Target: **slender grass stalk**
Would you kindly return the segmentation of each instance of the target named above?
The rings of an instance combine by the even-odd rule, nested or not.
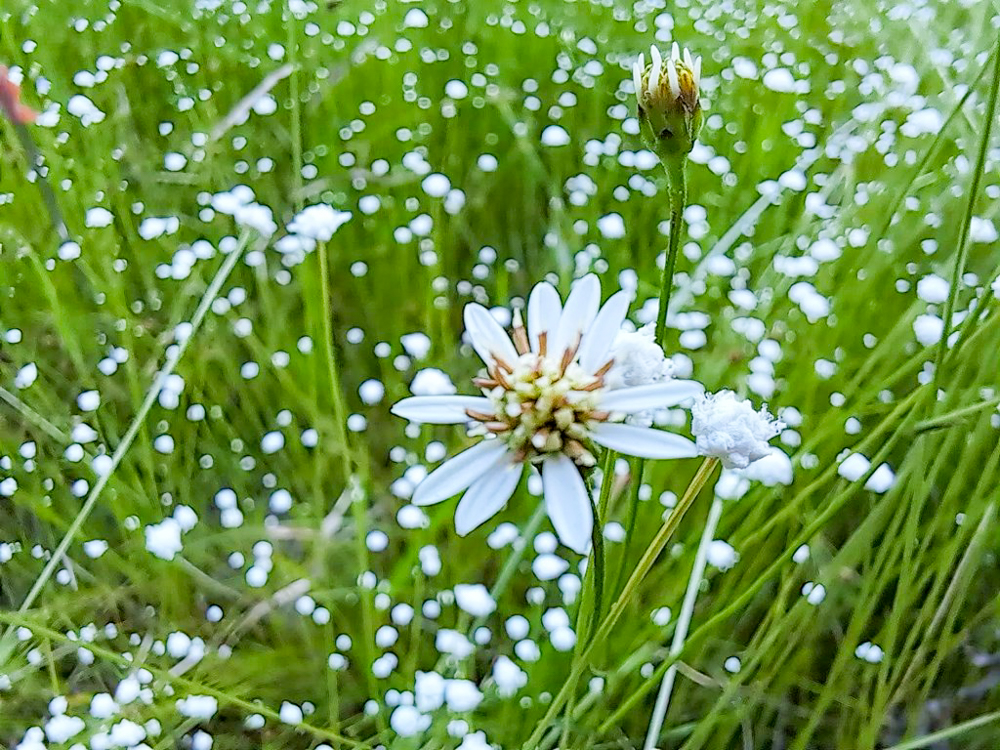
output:
[[[588,637],[594,633],[603,613],[603,602],[605,589],[606,567],[606,559],[603,532],[603,526],[607,518],[611,492],[614,476],[614,468],[618,455],[616,451],[608,450],[605,456],[602,474],[602,481],[595,516],[592,536],[594,571],[593,579],[594,583],[594,595],[593,606],[587,631]]]
[[[669,243],[661,280],[661,285],[655,333],[655,340],[662,348],[665,344],[667,314],[673,286],[673,277],[679,250],[684,207],[686,202],[686,156],[678,161],[665,161],[664,166],[666,170],[669,183],[671,206]]]
[[[37,178],[36,183],[42,195],[53,229],[63,244],[71,239],[57,200],[46,177],[43,172],[43,161],[39,150],[27,126],[15,118],[10,118],[29,163]]]
[[[583,593],[577,613],[576,628],[577,639],[574,645],[573,656],[574,662],[578,657],[580,652],[588,646],[596,632],[601,616],[603,607],[605,571],[605,551],[603,535],[604,518],[609,501],[616,453],[610,450],[606,453],[599,501],[594,511],[594,519],[592,529],[592,553],[588,564],[582,589]],[[580,677],[576,677],[570,690],[565,712],[559,747],[569,748],[569,735],[572,723],[576,696],[575,688]],[[593,592],[588,615],[585,594],[588,590]],[[591,475],[587,482],[588,492],[593,496]]]
[[[250,234],[244,232],[238,245],[225,260],[202,296],[191,320],[191,333],[172,348],[127,430],[112,455],[109,469],[97,479],[82,506],[54,552],[19,607],[18,612],[23,613],[30,608],[51,577],[58,565],[62,564],[65,553],[95,506],[103,491],[129,450],[165,383],[172,374],[198,331],[207,313],[249,242]],[[0,639],[0,667],[4,666],[13,649],[13,627],[9,627]]]
[[[669,651],[670,657],[677,657],[683,649],[693,614],[701,582],[706,568],[708,547],[712,541],[723,510],[723,501],[717,496],[713,501],[696,553],[694,562],[682,606]],[[663,677],[648,729],[643,750],[653,750],[657,745],[667,712],[677,671],[676,661],[667,670]]]
[[[917,750],[930,747],[938,743],[961,735],[971,730],[1000,720],[1000,711],[995,711],[930,734],[886,748],[886,750]]]
[[[561,709],[568,702],[577,682],[589,663],[589,659],[596,649],[608,636],[637,592],[640,584],[649,572],[675,532],[682,519],[718,465],[718,459],[706,458],[689,484],[683,496],[650,543],[626,584],[592,639],[574,660],[571,670],[563,687],[550,704],[547,711],[523,746],[527,750],[535,750]]]
[[[366,494],[359,481],[356,470],[356,461],[350,445],[346,425],[348,414],[344,399],[339,366],[335,355],[329,263],[326,243],[320,242],[317,247],[317,260],[319,264],[323,322],[324,353],[332,407],[334,427],[338,453],[341,459],[344,482],[355,496],[351,503],[352,517],[355,525],[354,542],[359,576],[369,570],[369,556],[366,541],[368,526]],[[370,665],[375,634],[373,603],[370,591],[359,586],[362,626],[365,636],[360,647],[363,662]],[[377,688],[374,675],[367,669],[366,680],[370,694],[376,694]],[[380,727],[384,729],[384,717],[380,714],[376,719]]]
[[[623,550],[616,575],[614,585],[611,590],[617,592],[621,587],[628,559],[628,554],[634,534],[638,512],[639,496],[642,485],[643,472],[645,464],[645,459],[640,458],[635,461],[632,471],[632,490],[629,497],[629,504],[627,510],[626,528],[623,546]]]
[[[936,355],[933,379],[935,393],[939,385],[952,326],[952,320],[956,304],[959,288],[968,258],[969,248],[969,236],[975,205],[984,171],[985,162],[997,108],[998,96],[1000,89],[1000,53],[993,57],[993,68],[989,98],[980,139],[976,163],[968,193],[968,201],[962,221],[949,293],[945,306],[943,317],[943,328]]]

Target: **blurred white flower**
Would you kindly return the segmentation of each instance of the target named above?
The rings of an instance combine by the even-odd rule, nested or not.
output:
[[[655,341],[654,324],[649,324],[636,331],[620,330],[615,338],[612,348],[613,365],[605,379],[608,389],[615,389],[645,385],[661,382],[670,378],[673,372],[673,363],[666,358],[662,349]]]
[[[347,211],[339,211],[326,204],[316,204],[306,207],[294,217],[287,227],[289,232],[321,242],[329,241],[337,230],[351,218],[352,214]]]
[[[777,435],[785,426],[780,420],[775,420],[764,406],[757,412],[748,400],[740,400],[732,391],[724,390],[717,393],[705,395],[692,406],[692,431],[695,436],[698,449],[702,455],[720,458],[725,468],[745,468],[753,462],[770,454],[771,449],[767,442]]]
[[[557,291],[549,283],[536,284],[528,300],[526,328],[515,313],[513,341],[487,309],[473,302],[465,307],[465,326],[473,347],[486,365],[486,375],[474,380],[484,396],[431,396],[406,398],[395,405],[392,413],[412,421],[436,424],[477,423],[474,431],[485,439],[441,465],[418,486],[411,500],[417,505],[434,504],[466,491],[456,510],[455,524],[459,535],[467,534],[501,510],[516,489],[527,462],[540,466],[546,510],[563,544],[582,554],[588,549],[593,523],[592,499],[579,469],[594,466],[593,444],[634,456],[656,459],[691,457],[697,453],[694,443],[684,437],[648,427],[621,423],[630,414],[676,405],[703,392],[703,387],[695,381],[672,380],[612,390],[605,379],[614,366],[612,348],[627,313],[630,295],[618,291],[601,307],[601,288],[597,277],[591,274],[577,282],[563,306]]]

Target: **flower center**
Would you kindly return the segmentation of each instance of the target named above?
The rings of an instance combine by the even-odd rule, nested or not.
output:
[[[471,418],[481,423],[484,430],[505,440],[519,461],[538,461],[548,454],[564,453],[580,466],[589,467],[594,465],[596,459],[588,446],[587,422],[608,420],[609,412],[598,410],[598,392],[604,388],[604,377],[611,363],[596,374],[586,373],[573,359],[576,352],[575,347],[558,358],[530,351],[522,351],[516,362],[508,363],[498,359],[488,371],[488,377],[474,380],[493,404],[494,414],[467,413]]]

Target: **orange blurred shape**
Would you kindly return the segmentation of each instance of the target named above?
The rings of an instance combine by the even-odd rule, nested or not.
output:
[[[10,80],[7,67],[0,65],[0,109],[14,122],[22,124],[29,124],[34,122],[37,116],[35,111],[20,102],[20,86]]]

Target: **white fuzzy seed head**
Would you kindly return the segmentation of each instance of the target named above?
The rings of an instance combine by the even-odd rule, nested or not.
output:
[[[746,468],[751,463],[768,455],[771,449],[767,442],[783,430],[785,425],[772,417],[765,407],[756,412],[749,401],[740,399],[732,391],[725,390],[702,397],[692,408],[692,429],[699,452],[703,455],[718,457],[726,468]]]

